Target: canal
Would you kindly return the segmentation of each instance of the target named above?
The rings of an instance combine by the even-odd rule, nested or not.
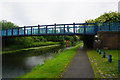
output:
[[[24,75],[25,73],[29,73],[31,69],[37,65],[38,64],[40,65],[44,63],[45,61],[50,59],[53,58],[62,51],[68,49],[72,47],[66,47],[66,48],[63,46],[60,46],[52,48],[38,49],[33,50],[21,51],[13,53],[3,54],[2,57],[2,77],[5,78],[14,78]]]

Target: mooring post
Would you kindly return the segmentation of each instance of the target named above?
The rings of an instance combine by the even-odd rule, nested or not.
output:
[[[99,50],[97,47],[96,51],[98,52]]]
[[[120,73],[120,60],[118,60],[118,70]]]
[[[99,50],[99,54],[101,54],[101,50]]]
[[[103,52],[103,58],[105,58],[105,52]]]
[[[112,55],[109,55],[108,53],[108,62],[112,62]]]

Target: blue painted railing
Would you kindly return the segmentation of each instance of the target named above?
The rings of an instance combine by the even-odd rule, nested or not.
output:
[[[4,29],[1,31],[0,32],[0,36],[6,37],[9,36],[25,36],[40,35],[96,35],[97,33],[97,31],[120,31],[120,23],[74,23],[72,24],[62,24],[46,25],[30,26],[19,27],[17,28]]]

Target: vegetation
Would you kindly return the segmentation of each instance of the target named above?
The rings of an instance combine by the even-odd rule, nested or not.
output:
[[[2,29],[6,29],[14,27],[19,27],[13,23],[9,22],[5,21],[7,20],[2,20],[0,23],[1,25],[2,23]]]
[[[91,19],[84,22],[89,23],[102,22],[120,22],[120,13],[116,12],[108,12],[110,13],[105,13],[99,17],[95,19]]]
[[[55,45],[60,43],[58,42],[36,42],[32,43],[24,45],[24,48],[22,44],[18,45],[14,45],[16,44],[8,46],[3,48],[3,51],[7,51],[10,50],[8,51],[12,50],[25,48],[34,47],[46,46],[51,45]]]
[[[113,22],[120,22],[120,13],[116,12],[108,12],[110,13],[105,13],[98,17],[99,18],[87,20],[86,19],[85,23],[92,23],[99,22],[97,23],[106,22],[104,23]],[[88,36],[90,37],[86,36],[82,36],[81,38],[85,40],[82,40],[85,42],[83,43],[88,45],[84,45],[85,47],[89,48],[93,48],[93,44],[94,36]]]
[[[82,44],[83,43],[79,44],[74,47],[64,51],[60,53],[54,58],[45,62],[45,63],[41,65],[37,65],[36,67],[32,69],[30,73],[24,75],[20,78],[58,78],[62,77],[61,72],[63,72],[67,66],[70,62],[72,58],[75,54],[76,51],[78,47],[82,45]]]
[[[118,78],[118,73],[119,75],[118,70],[118,53],[120,53],[120,50],[116,51],[118,50],[102,50],[102,53],[104,51],[106,55],[106,58],[102,58],[102,54],[97,53],[95,50],[88,50],[87,53],[88,57],[94,71],[95,78]],[[112,55],[112,63],[108,62],[108,54]]]
[[[75,41],[76,43],[79,39],[79,37],[77,36],[32,36],[28,37],[10,37],[4,38],[6,37],[2,38],[2,46],[4,50],[8,50],[4,48],[8,48],[14,49],[19,48],[25,48],[28,47],[26,48],[30,47],[45,46],[51,44],[51,42],[60,42],[60,44],[65,44],[65,40],[71,41],[70,42],[70,44],[74,44]],[[7,20],[2,20],[0,23],[2,24],[2,28],[5,29],[11,28],[14,27],[20,27],[13,24],[15,23],[9,22],[5,21]]]
[[[20,51],[24,51],[33,50],[40,49],[38,50],[43,49],[45,48],[47,51],[47,48],[51,47],[52,48],[60,46],[57,44],[55,45],[51,45],[39,47],[35,47],[22,49],[15,50],[3,51],[2,50],[2,54],[14,53]]]

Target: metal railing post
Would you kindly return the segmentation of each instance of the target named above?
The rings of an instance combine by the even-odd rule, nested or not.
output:
[[[110,30],[110,22],[108,23],[109,25],[109,32]]]
[[[95,22],[94,31],[95,29],[95,34],[97,34],[98,29],[97,22]]]
[[[31,28],[31,36],[32,34],[32,26]]]
[[[6,36],[8,36],[8,32],[6,28]]]
[[[18,30],[18,34],[17,34],[19,37],[19,27]]]
[[[40,34],[40,25],[38,25],[38,34]]]
[[[55,28],[55,35],[56,33],[56,23],[54,24]]]
[[[65,24],[64,26],[64,35],[65,33]]]
[[[84,36],[86,33],[86,23],[84,23]]]
[[[75,23],[73,23],[73,32],[75,35]]]
[[[47,25],[46,27],[46,35],[47,33]]]
[[[13,27],[12,29],[12,37],[13,35]]]
[[[25,25],[24,27],[24,36],[25,34]]]

